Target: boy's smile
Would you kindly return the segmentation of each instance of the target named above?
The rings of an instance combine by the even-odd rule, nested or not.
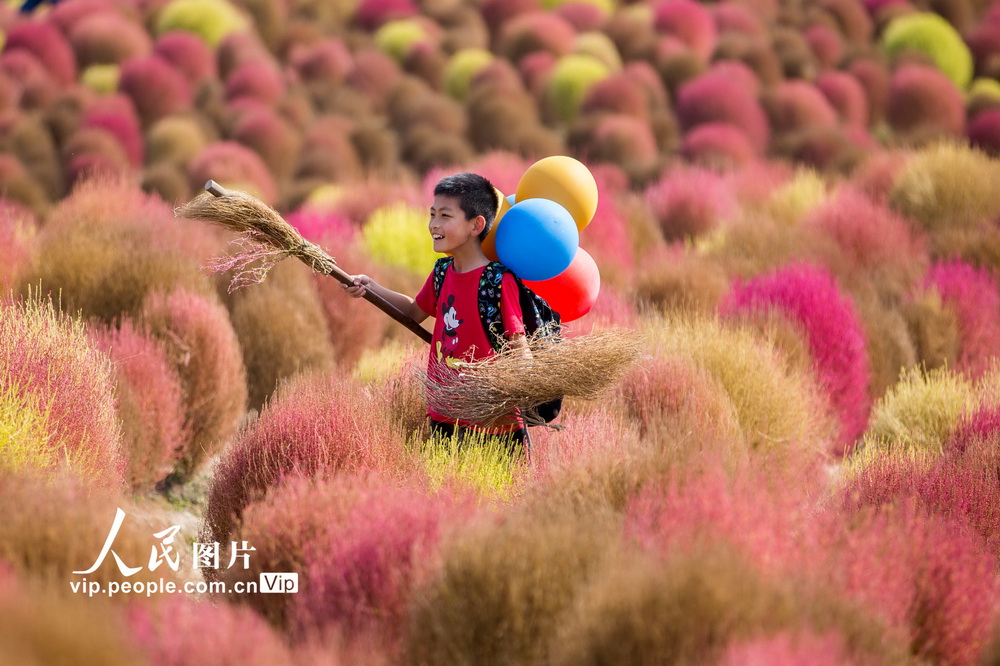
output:
[[[476,220],[469,220],[461,207],[457,197],[445,196],[436,196],[430,210],[430,216],[428,228],[432,238],[434,251],[440,253],[449,253],[453,254],[471,242],[478,246],[479,242]]]

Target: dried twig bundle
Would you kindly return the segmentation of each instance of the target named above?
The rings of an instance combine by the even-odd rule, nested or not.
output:
[[[315,271],[332,277],[346,285],[353,284],[353,277],[341,268],[333,258],[318,246],[304,239],[301,234],[272,208],[255,197],[240,191],[225,189],[213,181],[208,181],[205,193],[199,195],[190,202],[175,209],[175,216],[206,220],[242,234],[235,244],[241,249],[236,255],[211,260],[209,267],[215,272],[234,271],[229,291],[262,282],[271,268],[287,256],[294,256],[308,265]],[[376,293],[370,290],[362,297],[409,329],[426,342],[430,342],[431,333]]]
[[[205,192],[175,210],[175,215],[186,218],[206,220],[241,234],[236,244],[241,250],[233,256],[213,260],[210,266],[215,271],[233,270],[235,274],[230,290],[261,282],[271,268],[287,256],[294,256],[307,263],[313,270],[330,275],[337,262],[318,246],[305,240],[298,231],[269,206],[255,197],[237,190],[227,190],[220,196]]]
[[[443,416],[470,421],[488,426],[512,423],[511,414],[519,409],[529,425],[544,425],[531,416],[531,408],[563,396],[594,400],[617,383],[638,359],[642,348],[640,337],[634,330],[610,329],[557,342],[538,337],[529,341],[530,355],[522,350],[507,348],[489,359],[463,364],[458,371],[417,369],[418,380],[424,385],[429,407]]]

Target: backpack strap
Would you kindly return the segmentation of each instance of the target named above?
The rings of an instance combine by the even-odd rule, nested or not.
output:
[[[433,270],[433,284],[436,298],[439,297],[447,269],[454,261],[453,257],[444,257],[436,260]]]
[[[499,262],[491,261],[483,270],[481,275],[478,296],[478,306],[480,318],[487,337],[494,351],[499,351],[505,343],[504,331],[500,306],[502,280],[504,273],[510,270]]]

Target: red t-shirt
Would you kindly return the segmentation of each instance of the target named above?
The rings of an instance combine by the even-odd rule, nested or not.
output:
[[[478,310],[478,294],[480,281],[484,266],[461,274],[450,265],[446,271],[439,295],[435,295],[433,272],[429,277],[416,297],[416,303],[425,313],[435,318],[428,365],[428,372],[430,376],[447,368],[455,373],[459,370],[448,365],[448,361],[474,361],[493,356],[494,352],[484,329]],[[517,285],[511,273],[505,273],[502,278],[500,305],[504,333],[508,338],[525,333],[519,302]],[[429,408],[428,413],[433,420],[455,423],[454,419],[449,419]],[[458,425],[471,426],[475,424],[459,420]],[[499,427],[490,430],[503,431],[512,429],[507,427]]]

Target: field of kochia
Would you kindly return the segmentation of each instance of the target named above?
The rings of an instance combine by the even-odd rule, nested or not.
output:
[[[1000,4],[983,0],[649,0],[65,0],[22,13],[18,1],[0,7],[0,664],[191,664],[998,664],[1000,649]],[[480,173],[507,196],[537,159],[569,155],[585,164],[598,184],[597,212],[578,238],[600,269],[600,293],[591,312],[566,326],[567,337],[617,329],[641,336],[642,358],[599,401],[566,400],[557,428],[531,428],[531,453],[513,456],[490,439],[460,447],[429,438],[425,400],[415,374],[429,351],[413,334],[294,258],[283,261],[258,285],[229,292],[230,275],[205,268],[233,250],[234,233],[173,214],[211,179],[264,200],[346,269],[413,296],[435,264],[426,213],[439,178],[462,170]],[[261,587],[295,579],[296,593],[261,593]]]

